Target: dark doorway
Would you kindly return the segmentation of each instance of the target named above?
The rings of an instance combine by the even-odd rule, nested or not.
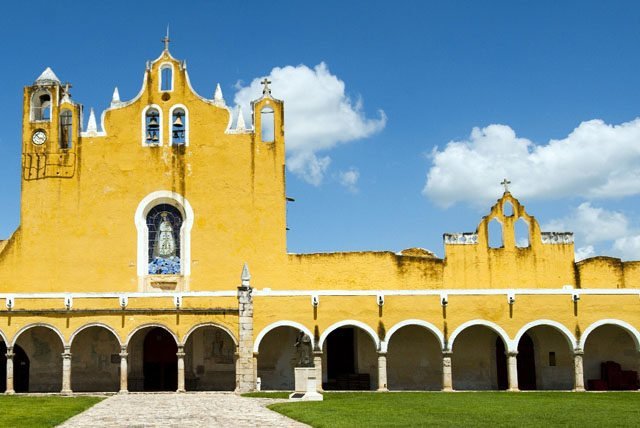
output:
[[[173,391],[177,390],[177,346],[174,339],[167,331],[159,327],[150,330],[145,337],[144,341],[143,360],[144,386],[144,391]]]
[[[327,374],[329,379],[335,379],[341,376],[346,375],[355,374],[355,354],[354,329],[347,327],[337,329],[328,336],[327,341]]]
[[[506,390],[508,387],[507,362],[505,348],[504,343],[500,337],[496,338],[496,366],[498,389],[501,390]]]
[[[0,393],[6,391],[6,360],[7,362],[6,355],[6,345],[3,341],[0,345]]]
[[[525,333],[520,340],[518,346],[517,366],[518,374],[518,381],[519,389],[524,390],[537,390],[536,381],[535,357],[533,341],[529,335]]]

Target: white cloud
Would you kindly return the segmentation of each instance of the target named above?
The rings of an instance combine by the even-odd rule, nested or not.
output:
[[[612,241],[625,236],[629,235],[629,222],[627,218],[623,213],[592,206],[589,202],[581,203],[569,216],[559,219],[553,220],[542,226],[542,230],[549,231],[570,231],[574,232],[576,240],[588,244],[593,244],[601,242]]]
[[[633,235],[619,238],[613,243],[613,248],[623,259],[628,260],[640,260],[640,235]]]
[[[566,137],[560,140],[550,140],[546,145],[538,145],[527,139],[517,137],[513,129],[505,125],[490,125],[485,128],[474,128],[467,140],[449,142],[443,150],[434,149],[431,155],[432,164],[428,172],[423,194],[441,206],[447,207],[459,202],[467,202],[485,205],[501,194],[499,183],[505,176],[513,182],[512,191],[518,198],[537,199],[548,199],[572,196],[580,196],[588,199],[629,196],[640,192],[640,118],[618,125],[609,125],[600,120],[584,121]]]
[[[628,218],[623,213],[592,206],[589,202],[580,204],[571,214],[563,218],[553,220],[541,226],[543,231],[573,231],[576,242],[576,261],[600,254],[614,256],[627,260],[640,260],[640,235],[634,235]],[[600,249],[606,247],[606,251],[598,251],[594,244],[599,244]]]
[[[267,77],[272,81],[271,88],[274,97],[285,101],[285,113],[286,145],[288,157],[287,164],[289,170],[314,185],[320,185],[330,162],[330,157],[326,155],[319,156],[318,153],[325,152],[340,144],[368,137],[382,130],[386,124],[386,116],[381,109],[377,119],[367,118],[363,110],[362,100],[358,98],[355,102],[345,93],[345,83],[335,75],[331,74],[325,63],[320,63],[312,69],[304,65],[279,67],[274,68]],[[262,95],[262,86],[260,82],[264,77],[255,78],[248,86],[238,82],[234,100],[237,105],[241,105],[245,113],[250,112],[250,102]]]
[[[341,185],[345,187],[348,190],[353,193],[357,193],[358,190],[357,185],[360,174],[356,168],[352,167],[345,171],[340,171],[338,175],[338,179]]]
[[[575,261],[577,262],[596,255],[594,247],[592,245],[588,245],[588,246],[577,248],[575,251]]]

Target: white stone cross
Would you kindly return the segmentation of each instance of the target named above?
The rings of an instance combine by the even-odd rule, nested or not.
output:
[[[265,77],[260,83],[262,83],[264,86],[263,91],[263,95],[271,95],[271,90],[268,85],[272,83],[272,82]]]
[[[504,178],[502,182],[500,184],[504,186],[505,192],[506,193],[508,193],[509,192],[508,185],[512,184],[511,183],[511,181],[510,181],[505,178]]]

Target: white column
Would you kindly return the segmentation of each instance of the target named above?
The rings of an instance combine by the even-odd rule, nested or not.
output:
[[[386,353],[380,352],[378,354],[378,391],[388,391],[387,384],[387,362]]]
[[[253,362],[254,378],[256,381],[256,389],[257,391],[258,372],[258,358],[259,354],[258,352],[254,352],[253,355]]]
[[[576,348],[574,351],[574,365],[575,381],[574,385],[575,385],[574,391],[581,392],[585,391],[584,382],[583,357],[584,353],[582,349]]]
[[[453,391],[452,382],[452,366],[451,362],[452,358],[452,352],[448,350],[442,351],[442,364],[443,382],[442,391],[448,392]]]
[[[185,355],[183,346],[178,346],[177,359],[177,392],[185,392],[185,364],[184,359]]]
[[[62,355],[62,388],[61,393],[66,394],[72,394],[71,385],[71,357],[72,357],[69,346],[65,346]]]
[[[313,352],[313,356],[314,366],[316,370],[316,388],[318,392],[323,392],[322,384],[323,378],[322,359],[323,355],[322,351],[317,351],[317,350]]]
[[[508,391],[519,391],[518,384],[517,356],[517,351],[510,351],[506,353],[507,357],[508,382]]]
[[[14,359],[13,347],[8,346],[6,354],[6,389],[5,394],[11,395],[15,393],[14,386],[14,364],[13,357]]]
[[[126,346],[122,346],[120,354],[120,388],[119,393],[124,394],[128,393],[128,355]]]

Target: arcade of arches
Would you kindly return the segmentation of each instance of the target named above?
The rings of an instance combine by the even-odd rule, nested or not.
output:
[[[602,389],[604,370],[609,370],[612,363],[622,373],[635,373],[640,362],[635,333],[615,324],[595,325],[576,347],[566,333],[554,325],[538,324],[522,331],[513,342],[500,328],[489,323],[476,323],[466,326],[451,336],[450,348],[443,351],[439,334],[421,325],[409,324],[401,326],[382,342],[367,328],[346,323],[325,333],[322,350],[309,348],[306,358],[322,377],[322,390],[570,390]],[[126,344],[121,346],[119,339],[111,329],[101,325],[89,325],[76,331],[67,347],[58,331],[46,325],[35,325],[18,333],[11,346],[1,343],[3,373],[0,387],[9,393],[30,392],[223,391],[233,391],[236,387],[237,341],[227,330],[213,324],[204,324],[189,331],[182,344],[171,331],[162,325],[142,326],[131,334]],[[294,326],[280,325],[267,331],[257,340],[254,360],[262,390],[294,390],[294,369],[301,361],[300,338],[310,336]],[[632,389],[622,380],[610,380],[606,389]]]

